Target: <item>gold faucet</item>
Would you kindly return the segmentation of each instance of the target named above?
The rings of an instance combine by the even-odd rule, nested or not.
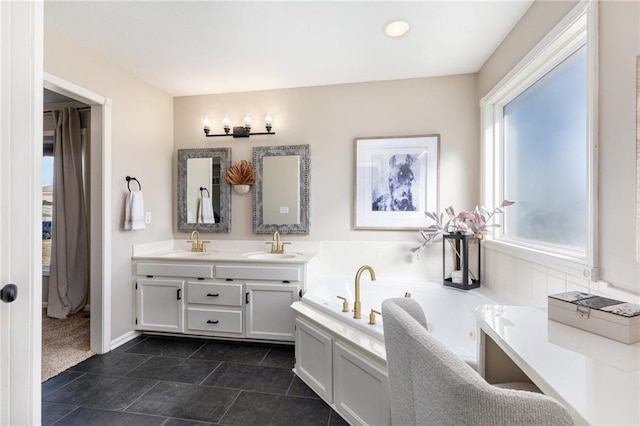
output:
[[[191,251],[194,252],[206,252],[206,248],[205,245],[206,243],[210,243],[210,241],[201,241],[199,232],[195,229],[191,234],[190,238],[191,239],[186,242],[188,243],[192,243]],[[194,234],[195,236],[195,241],[194,238]]]
[[[286,244],[290,244],[290,242],[281,242],[280,239],[280,235],[279,231],[276,230],[273,235],[273,240],[271,241],[266,242],[266,244],[271,244],[271,253],[280,254],[284,254],[285,252],[285,246]]]
[[[379,311],[372,309],[371,310],[369,317],[369,324],[371,325],[375,325],[376,323],[375,315],[377,314],[382,317],[382,313]]]
[[[360,267],[357,272],[355,278],[355,291],[354,314],[353,318],[357,319],[361,319],[361,313],[360,290],[360,279],[362,274],[365,270],[369,271],[372,281],[376,281],[376,276],[374,271],[372,267],[368,265],[363,265],[365,266]]]

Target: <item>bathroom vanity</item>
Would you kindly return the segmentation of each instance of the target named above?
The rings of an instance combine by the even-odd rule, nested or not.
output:
[[[163,242],[150,247],[134,246],[133,262],[136,298],[136,329],[142,331],[165,332],[177,334],[290,342],[294,341],[294,315],[290,307],[293,302],[299,300],[306,288],[308,263],[318,251],[310,251],[275,254],[243,248],[227,249],[214,248],[202,253],[178,249],[173,246],[188,246],[183,242]]]

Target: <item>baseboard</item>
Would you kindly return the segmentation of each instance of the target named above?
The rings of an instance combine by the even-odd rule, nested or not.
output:
[[[140,335],[141,335],[141,332],[133,330],[122,335],[111,341],[110,346],[110,350],[113,350],[122,345],[134,339]]]

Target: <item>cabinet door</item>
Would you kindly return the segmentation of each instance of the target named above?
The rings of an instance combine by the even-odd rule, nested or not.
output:
[[[339,342],[334,342],[334,366],[333,371],[334,401],[337,412],[352,425],[391,425],[391,420],[388,381],[386,374],[382,369],[372,363],[360,354]]]
[[[299,300],[299,286],[294,284],[268,284],[246,283],[246,337],[252,338],[291,341],[295,341],[294,324],[294,311],[290,307],[292,303]]]
[[[333,403],[332,350],[332,340],[330,336],[298,318],[296,321],[296,332],[295,351],[296,357],[295,372],[300,378],[329,404]]]
[[[146,330],[163,331],[181,333],[183,332],[183,306],[184,281],[180,280],[157,279],[153,278],[151,279],[138,279],[137,284],[137,329],[142,330]]]

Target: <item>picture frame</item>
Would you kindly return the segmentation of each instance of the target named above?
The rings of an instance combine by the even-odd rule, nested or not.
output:
[[[427,222],[425,212],[438,211],[439,169],[439,156],[440,134],[427,135],[359,138],[354,139],[354,213],[353,228],[357,230],[415,230],[423,228]]]

